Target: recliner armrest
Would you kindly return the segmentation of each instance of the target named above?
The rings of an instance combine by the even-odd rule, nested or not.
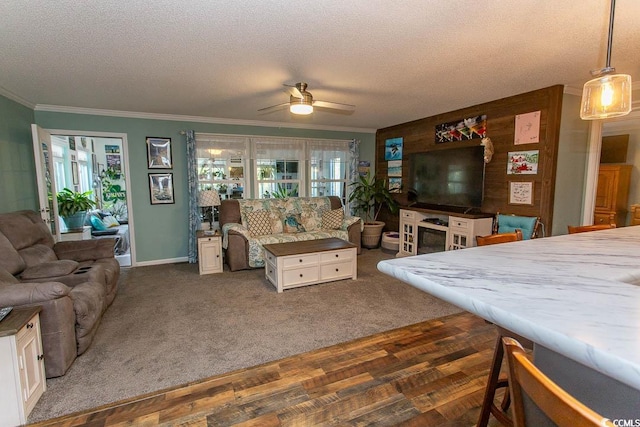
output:
[[[227,250],[228,246],[228,238],[229,234],[239,234],[247,240],[251,238],[251,234],[248,229],[241,224],[237,223],[226,223],[222,228],[223,239],[222,243],[222,247]]]
[[[68,295],[71,289],[62,283],[58,282],[31,282],[25,283],[6,284],[0,285],[0,306],[17,306],[38,303],[64,297]]]
[[[116,239],[103,238],[97,239],[70,241],[59,242],[54,245],[53,249],[58,259],[71,259],[79,262],[114,257],[114,250]]]

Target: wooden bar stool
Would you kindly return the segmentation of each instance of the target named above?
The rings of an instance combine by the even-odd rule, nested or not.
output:
[[[586,232],[602,230],[616,228],[616,224],[598,224],[594,225],[574,226],[568,225],[568,233],[571,234]]]
[[[528,349],[533,349],[533,343],[529,340],[517,334],[496,325],[498,331],[498,335],[492,361],[479,418],[477,425],[479,427],[487,427],[490,415],[493,414],[496,419],[502,424],[509,427],[513,427],[513,422],[507,412],[510,402],[508,379],[507,375],[499,376],[504,358],[504,351],[502,343],[503,338],[511,338],[515,339]],[[505,388],[505,394],[499,407],[495,403],[495,399],[496,393],[500,388]]]
[[[502,337],[512,337],[516,338],[525,345],[532,349],[534,344],[526,339],[512,332],[497,326],[499,335],[497,340],[485,393],[477,426],[480,427],[486,427],[491,413],[502,424],[510,427],[514,425],[507,413],[510,402],[510,398],[508,386],[508,380],[506,376],[500,377],[500,372],[504,356],[502,342]],[[480,246],[519,241],[523,240],[523,232],[518,228],[510,232],[506,232],[483,236],[476,236],[477,245]],[[499,408],[495,403],[496,392],[501,388],[505,388],[505,393]]]
[[[545,420],[559,427],[591,426],[596,427],[613,427],[614,425],[610,420],[598,414],[577,400],[557,385],[543,373],[530,361],[521,345],[515,340],[511,338],[503,338],[503,345],[508,364],[510,389],[513,397],[513,414],[515,427],[524,427],[538,425]],[[528,419],[527,417],[539,411],[542,419]],[[529,397],[525,402],[524,396]],[[533,407],[538,408],[535,412]]]

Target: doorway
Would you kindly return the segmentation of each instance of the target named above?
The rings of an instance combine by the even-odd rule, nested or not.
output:
[[[596,194],[598,182],[598,172],[602,147],[602,137],[607,136],[629,134],[628,149],[626,155],[626,159],[624,163],[633,165],[631,175],[628,198],[628,205],[640,204],[640,110],[636,110],[621,118],[604,121],[592,121],[590,131],[589,151],[587,162],[585,201],[583,211],[583,224],[594,224],[594,210],[596,202]],[[627,214],[626,224],[630,223],[629,214]]]
[[[41,207],[44,219],[50,222],[52,231],[57,241],[65,240],[115,238],[114,254],[120,265],[126,267],[135,265],[135,245],[133,237],[133,220],[131,204],[126,134],[120,134],[58,130],[44,130],[34,127],[34,142],[38,139],[38,147],[47,153],[34,156],[41,162],[35,169],[44,171],[45,185],[39,185],[40,192],[46,191],[46,196],[40,195],[41,205],[43,200],[48,201],[49,205]],[[51,206],[51,200],[56,200],[56,194],[66,189],[80,193],[87,193],[95,204],[94,209],[90,210],[82,230],[69,230],[64,221],[59,217],[56,205]]]

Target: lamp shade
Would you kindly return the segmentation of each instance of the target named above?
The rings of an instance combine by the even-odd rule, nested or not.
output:
[[[204,190],[199,193],[199,206],[203,207],[214,206],[219,206],[221,203],[219,195],[217,190],[214,189],[210,190]]]
[[[584,86],[580,116],[584,120],[606,119],[625,115],[630,113],[632,106],[632,87],[631,76],[626,74],[606,74],[586,82]]]

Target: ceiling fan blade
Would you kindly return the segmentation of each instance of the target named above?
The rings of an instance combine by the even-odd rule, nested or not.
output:
[[[286,106],[288,106],[291,104],[288,102],[286,103],[284,103],[271,106],[259,109],[258,111],[270,111],[280,109]]]
[[[316,100],[317,101],[313,101],[313,106],[316,107],[324,108],[337,109],[347,111],[354,111],[356,107],[355,105],[338,103],[324,101]]]
[[[284,92],[296,98],[303,98],[303,96],[299,89],[295,86],[288,85],[284,84],[283,86],[285,86]]]

